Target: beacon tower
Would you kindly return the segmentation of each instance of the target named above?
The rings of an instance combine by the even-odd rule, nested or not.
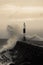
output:
[[[26,40],[26,26],[24,22],[23,27],[24,25],[23,30],[23,37],[24,35],[23,40]]]

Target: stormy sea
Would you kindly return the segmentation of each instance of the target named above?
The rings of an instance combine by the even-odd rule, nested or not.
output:
[[[16,43],[17,40],[18,42],[17,38],[13,37],[9,39],[0,39],[0,65],[10,65],[11,62],[12,64],[12,55],[10,55],[10,50],[12,50],[12,54],[14,50],[15,53],[15,56],[13,56],[15,59],[17,51],[16,50],[16,53],[13,48],[15,47]],[[23,40],[23,36],[21,40],[20,39],[18,40],[23,42],[21,43],[20,41],[21,45],[23,43],[25,45],[24,43],[28,44],[27,43],[29,44],[29,49],[31,48],[30,44],[31,45],[37,47],[37,46],[41,48],[43,48],[43,39],[38,36],[33,36],[28,39],[27,36],[25,41]],[[18,43],[16,48],[17,50],[19,46],[21,50],[21,46],[22,46],[24,45],[18,46],[20,44]],[[33,51],[34,49],[32,49],[29,51]],[[37,49],[35,47],[36,51]],[[19,53],[21,53],[20,51]],[[36,40],[37,40],[37,41],[36,42]],[[24,48],[24,47],[23,46],[23,48]],[[32,48],[33,48],[34,47],[32,47]],[[38,47],[38,49],[39,49],[39,48]],[[37,52],[38,52],[39,51],[37,51]]]

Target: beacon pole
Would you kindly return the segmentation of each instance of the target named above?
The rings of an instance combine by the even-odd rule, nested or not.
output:
[[[24,37],[23,37],[25,41],[26,39],[26,35],[25,37],[26,31],[26,26],[24,22],[24,24],[23,33]]]

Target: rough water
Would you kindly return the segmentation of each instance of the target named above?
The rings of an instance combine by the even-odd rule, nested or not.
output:
[[[7,40],[5,38],[3,42],[3,39],[0,39],[0,65],[9,65],[12,61],[11,56],[10,56],[8,51],[9,49],[14,47],[18,38],[19,37],[12,36],[11,38]],[[36,36],[34,36],[29,39],[34,40],[38,40],[42,41],[43,39],[38,36],[34,37]],[[1,54],[4,50],[5,53]],[[6,62],[6,60],[7,60],[7,61]]]

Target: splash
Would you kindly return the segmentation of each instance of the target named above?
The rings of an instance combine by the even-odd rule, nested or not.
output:
[[[30,37],[32,38],[29,39],[33,40],[38,41],[43,41],[43,38],[42,38],[36,34]]]

